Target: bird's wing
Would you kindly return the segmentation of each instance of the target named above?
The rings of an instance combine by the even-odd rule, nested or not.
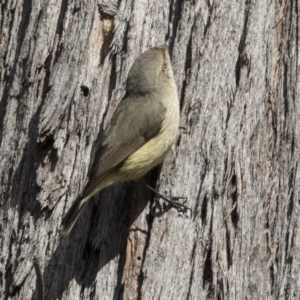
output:
[[[83,197],[89,193],[106,173],[111,170],[139,148],[146,142],[159,132],[166,113],[166,109],[161,102],[157,100],[158,95],[136,95],[127,97],[125,96],[118,106],[103,135],[92,165],[92,170],[89,181],[86,186],[83,193]]]

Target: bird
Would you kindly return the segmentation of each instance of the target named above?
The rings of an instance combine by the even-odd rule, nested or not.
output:
[[[175,140],[179,130],[180,114],[179,100],[168,50],[165,46],[156,46],[142,53],[134,62],[128,74],[125,94],[116,109],[102,135],[96,143],[98,150],[92,163],[90,175],[83,190],[73,203],[64,217],[60,227],[61,236],[67,236],[72,229],[79,215],[86,205],[91,197],[105,188],[115,183],[139,179],[154,167],[162,162]]]

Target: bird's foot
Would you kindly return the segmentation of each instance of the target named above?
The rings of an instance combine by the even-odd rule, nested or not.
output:
[[[180,209],[184,211],[190,210],[191,212],[191,209],[187,206],[186,205],[179,202],[178,201],[179,199],[183,199],[185,200],[184,203],[187,201],[187,197],[175,196],[169,197],[160,193],[153,188],[147,184],[145,185],[160,198],[161,198],[172,205],[173,206],[178,209]]]

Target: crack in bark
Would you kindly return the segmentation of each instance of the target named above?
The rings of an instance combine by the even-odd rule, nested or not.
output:
[[[169,48],[170,56],[172,57],[175,40],[179,25],[181,18],[182,11],[182,7],[184,3],[184,0],[170,0],[170,5],[169,24],[172,24],[172,32],[170,35],[170,26],[166,35],[166,40],[170,40],[169,44]]]
[[[186,54],[185,65],[184,69],[185,75],[182,85],[180,99],[180,110],[181,112],[183,107],[185,96],[187,82],[189,79],[189,74],[191,66],[192,60],[192,36],[193,28],[195,25],[195,20],[194,18],[194,23],[191,29],[190,36],[189,34],[189,39],[186,50]]]
[[[37,300],[44,300],[44,284],[43,277],[42,275],[40,266],[38,261],[36,257],[33,260],[33,264],[36,274],[36,292]]]
[[[211,25],[211,20],[212,14],[214,7],[213,3],[212,5],[211,5],[209,0],[206,0],[208,8],[208,18],[206,23],[204,27],[204,36],[205,38],[207,34]]]
[[[150,212],[147,217],[148,229],[148,231],[145,242],[145,246],[143,250],[143,255],[141,259],[140,273],[138,277],[138,284],[137,295],[137,299],[142,299],[142,288],[144,279],[144,275],[143,268],[146,258],[147,250],[148,252],[151,236],[152,232],[152,228],[154,220],[154,217]]]
[[[190,276],[189,283],[189,285],[186,299],[189,300],[191,296],[191,291],[193,280],[194,280],[195,266],[196,249],[198,244],[198,230],[196,226],[196,238],[193,245],[191,259],[192,264]]]
[[[248,25],[249,27],[248,21],[249,21],[251,5],[251,1],[247,0],[246,0],[245,5],[244,20],[244,24],[242,33],[238,49],[239,55],[238,53],[238,58],[236,64],[235,70],[236,82],[236,90],[239,86],[241,73],[241,70],[243,67],[248,65],[248,60],[246,52],[246,43],[248,31]],[[248,68],[248,72],[249,74],[249,70]]]

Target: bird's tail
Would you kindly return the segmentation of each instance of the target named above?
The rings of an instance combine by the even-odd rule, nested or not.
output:
[[[74,202],[69,209],[62,222],[60,227],[60,231],[61,235],[66,236],[69,234],[73,227],[82,210],[83,210],[91,196],[83,198],[80,195]]]
[[[108,174],[103,174],[106,175],[101,177],[96,180],[91,181],[91,183],[88,183],[83,191],[82,196],[79,196],[74,202],[69,209],[62,222],[60,227],[60,231],[61,235],[66,236],[70,233],[77,219],[91,197],[100,191],[104,188],[110,185],[115,182],[119,181],[121,177],[117,172],[110,171]]]

